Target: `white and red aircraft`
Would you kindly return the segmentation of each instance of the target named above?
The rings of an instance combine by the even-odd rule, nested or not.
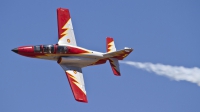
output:
[[[107,46],[107,52],[105,53],[90,50],[80,47],[77,46],[76,41],[74,34],[72,23],[70,15],[69,10],[64,8],[59,8],[57,9],[58,31],[58,43],[53,45],[43,45],[27,46],[23,46],[16,48],[12,49],[12,51],[19,54],[23,56],[35,58],[51,60],[56,61],[62,67],[66,74],[75,99],[80,102],[88,102],[87,99],[86,93],[83,76],[82,69],[84,67],[106,63],[107,60],[109,60],[114,75],[119,76],[120,76],[120,73],[118,60],[122,60],[127,56],[133,51],[133,50],[134,49],[125,47],[124,49],[116,51],[116,50],[113,38],[109,37],[106,38]]]

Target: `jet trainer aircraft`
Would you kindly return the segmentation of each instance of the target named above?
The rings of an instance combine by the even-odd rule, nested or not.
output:
[[[125,47],[124,49],[120,50],[116,50],[113,38],[109,37],[106,38],[107,50],[107,52],[105,53],[95,51],[86,49],[81,47],[78,47],[76,41],[74,33],[71,19],[70,14],[68,9],[62,8],[58,8],[57,10],[58,32],[58,43],[53,45],[43,45],[27,46],[23,46],[12,49],[12,51],[19,54],[20,55],[33,58],[45,59],[50,60],[57,61],[58,64],[62,67],[65,72],[75,99],[76,100],[80,102],[84,102],[86,103],[88,102],[86,94],[85,86],[83,77],[82,68],[85,67],[89,66],[102,64],[106,63],[107,60],[109,60],[114,75],[119,76],[120,76],[120,72],[118,60],[122,60],[130,54],[133,50],[132,48]]]

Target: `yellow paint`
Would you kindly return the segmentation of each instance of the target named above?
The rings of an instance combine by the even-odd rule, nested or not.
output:
[[[73,71],[76,75],[77,71],[76,70]]]
[[[71,19],[71,17],[62,28],[64,30],[66,30],[61,34],[62,36],[60,39],[64,38],[63,37],[68,35],[68,33],[67,33],[69,29],[70,28],[65,28],[66,25],[69,24],[69,23]]]
[[[107,45],[111,47],[108,48],[108,52],[111,52],[111,50],[113,46],[114,42],[113,44],[114,41],[111,42]]]
[[[77,81],[76,77],[75,77],[69,73],[68,72],[69,77],[75,80],[71,82],[75,83],[73,84],[76,84],[79,89],[85,94],[87,93],[81,88],[80,88],[82,84],[81,84]],[[75,71],[75,70],[74,69],[74,71]],[[77,71],[76,70],[76,72],[77,72]]]
[[[70,43],[70,39],[67,39],[67,42]]]

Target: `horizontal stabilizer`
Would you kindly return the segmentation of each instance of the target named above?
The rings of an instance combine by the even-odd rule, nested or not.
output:
[[[122,60],[130,54],[133,50],[132,48],[128,48],[126,47],[122,50],[116,51],[105,53],[103,56],[106,58],[115,58],[119,60]]]

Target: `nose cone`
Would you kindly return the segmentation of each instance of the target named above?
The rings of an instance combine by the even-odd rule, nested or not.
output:
[[[18,48],[15,48],[11,50],[14,51],[12,52],[18,53]]]

